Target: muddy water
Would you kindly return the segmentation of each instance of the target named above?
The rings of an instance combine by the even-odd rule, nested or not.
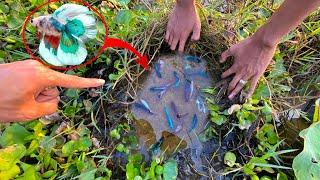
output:
[[[139,107],[132,105],[132,111],[135,119],[137,119],[135,123],[138,134],[140,137],[140,144],[142,149],[148,149],[153,144],[161,140],[161,150],[167,153],[172,153],[181,149],[190,148],[192,153],[191,157],[197,169],[201,170],[201,165],[200,154],[202,151],[203,146],[200,142],[198,136],[205,128],[207,124],[208,110],[206,106],[204,111],[200,111],[197,105],[197,99],[201,96],[204,100],[205,96],[200,89],[212,86],[212,81],[210,77],[196,72],[204,72],[208,69],[206,63],[203,59],[199,62],[185,59],[185,56],[175,55],[170,56],[164,56],[159,58],[158,62],[161,61],[162,67],[160,68],[161,78],[157,74],[155,68],[152,69],[138,92],[137,103],[141,99],[145,100],[150,107],[152,113]],[[175,87],[170,87],[166,93],[159,99],[157,92],[152,92],[149,88],[163,86],[175,82],[174,71],[178,74],[180,81],[179,86]],[[185,85],[188,83],[186,79],[191,80],[194,85],[194,90],[190,99],[188,102],[185,96]],[[164,111],[166,106],[170,115],[173,120],[173,129],[170,125]],[[178,113],[185,115],[181,118],[177,117],[172,107],[172,101],[176,106]],[[192,119],[196,115],[198,119],[197,123]],[[181,130],[176,132],[179,128],[178,126],[182,126]]]

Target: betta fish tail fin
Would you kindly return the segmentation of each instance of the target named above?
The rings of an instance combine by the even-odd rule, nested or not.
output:
[[[104,46],[104,49],[110,47],[123,48],[128,50],[135,54],[139,59],[136,62],[142,66],[144,68],[148,70],[149,68],[147,55],[143,56],[133,47],[128,43],[119,39],[111,38],[106,38]]]

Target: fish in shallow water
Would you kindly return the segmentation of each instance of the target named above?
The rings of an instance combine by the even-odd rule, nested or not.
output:
[[[160,78],[162,78],[162,74],[161,73],[164,63],[162,60],[159,60],[155,65],[154,69],[155,68],[156,75]]]
[[[182,58],[186,61],[195,62],[196,63],[200,63],[201,62],[201,58],[196,56],[190,55],[186,55]]]
[[[195,113],[192,119],[191,125],[189,129],[189,132],[193,131],[197,126],[198,122],[198,119],[196,114]]]
[[[151,109],[148,103],[144,99],[140,99],[140,102],[139,103],[137,102],[133,104],[138,108],[143,109],[145,111],[146,111],[151,114],[154,114]]]
[[[152,145],[151,146],[149,149],[149,151],[152,152],[150,153],[154,155],[159,153],[160,151],[161,145],[162,145],[164,141],[164,137],[163,136],[158,140],[160,141],[158,141]]]
[[[37,17],[31,20],[31,24],[37,28],[40,39],[39,53],[44,60],[48,63],[55,66],[78,65],[85,61],[87,56],[87,52],[85,42],[96,37],[97,31],[96,24],[96,20],[94,17],[92,12],[86,7],[81,5],[75,4],[66,4],[56,9],[53,14]]]
[[[180,132],[183,128],[183,126],[184,125],[180,124],[178,125],[177,125],[176,129],[173,131],[176,133]]]
[[[168,125],[171,130],[174,130],[174,123],[172,117],[171,117],[168,109],[165,105],[164,107],[164,110],[165,116],[167,120]]]
[[[152,92],[156,92],[158,93],[158,97],[160,100],[167,91],[168,91],[172,84],[170,83],[162,86],[155,87],[151,87],[149,90]]]
[[[206,113],[207,109],[206,108],[205,101],[202,96],[198,95],[197,100],[196,98],[196,103],[197,107],[200,112]]]
[[[181,79],[180,81],[180,79],[179,74],[175,71],[173,72],[175,79],[175,80],[172,85],[174,87],[179,87]]]
[[[186,78],[184,91],[185,97],[186,102],[189,102],[192,96],[194,89],[194,84],[192,80],[187,79]]]
[[[176,117],[176,118],[180,119],[183,118],[189,114],[190,113],[185,113],[183,114],[179,113],[179,112],[175,103],[172,101],[170,105],[171,105],[171,108],[174,113]]]

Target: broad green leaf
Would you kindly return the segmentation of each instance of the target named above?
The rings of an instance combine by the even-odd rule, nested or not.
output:
[[[164,164],[163,175],[164,180],[173,180],[177,178],[178,173],[177,162],[173,160],[170,160],[168,161]]]
[[[16,178],[16,180],[39,180],[40,178],[36,169],[35,166],[24,163],[22,163],[22,168],[24,172],[20,177]]]
[[[70,98],[77,98],[79,95],[79,90],[75,89],[67,89],[65,93],[66,96]]]
[[[95,178],[95,174],[97,170],[98,169],[93,169],[93,170],[86,172],[81,173],[78,177],[79,180],[93,180]]]
[[[299,135],[304,139],[304,147],[302,152],[294,158],[292,166],[295,174],[298,180],[305,180],[303,179],[314,180],[319,179],[320,175],[320,140],[319,142],[320,134],[320,122],[318,122],[313,124],[308,128],[301,131]]]
[[[120,135],[118,130],[116,129],[114,129],[109,132],[111,133],[109,133],[112,138],[120,139],[121,135]]]
[[[66,155],[71,155],[75,152],[80,151],[86,151],[92,146],[92,142],[90,138],[86,137],[83,137],[78,140],[71,140],[65,144],[62,148],[62,153]]]
[[[3,3],[0,3],[0,13],[7,14],[9,11],[9,7]]]
[[[270,78],[276,78],[281,76],[286,72],[286,68],[284,67],[282,57],[280,60],[280,58],[275,62],[275,66],[274,68],[268,76],[267,78],[270,79],[268,78],[272,79]]]
[[[252,99],[256,99],[269,98],[270,94],[269,88],[268,88],[266,84],[260,83],[256,89],[252,97]]]
[[[133,18],[133,13],[129,10],[120,10],[115,18],[115,22],[118,24],[129,25]]]
[[[42,148],[47,152],[51,152],[52,148],[56,145],[56,139],[49,136],[45,136],[40,142],[40,147]]]
[[[212,122],[216,123],[217,125],[221,125],[225,123],[227,119],[224,115],[221,115],[217,113],[212,111],[210,114],[211,114],[210,118]]]
[[[20,173],[20,169],[17,165],[13,165],[11,168],[5,171],[0,171],[0,175],[1,179],[6,180],[13,179]]]
[[[81,151],[86,151],[92,146],[92,142],[90,138],[86,137],[81,137],[80,139],[76,141],[75,148],[76,150]]]
[[[32,133],[28,131],[22,126],[16,123],[8,127],[7,127],[3,133],[0,138],[0,144],[3,148],[4,147],[14,144],[24,144],[28,142],[30,140],[26,140],[26,136],[27,137],[33,134]]]
[[[11,169],[14,165],[19,162],[20,159],[24,156],[26,152],[26,148],[21,144],[17,144],[4,148],[6,149],[0,149],[0,162],[1,166],[0,167],[0,171],[7,171]]]
[[[74,147],[76,142],[73,140],[72,140],[68,142],[62,147],[62,153],[66,155],[70,155],[74,152],[75,148]]]
[[[138,168],[136,168],[133,162],[129,162],[126,166],[126,176],[128,180],[133,180],[135,177],[136,176],[140,175],[140,172]]]
[[[286,174],[280,171],[277,175],[277,180],[288,180],[288,178]]]
[[[224,159],[224,164],[228,165],[229,167],[233,167],[235,165],[236,161],[236,156],[235,154],[231,152],[227,152],[226,154],[225,152]]]
[[[163,168],[164,170],[163,166],[159,165],[157,165],[155,169],[155,173],[158,175],[164,174],[163,173]]]

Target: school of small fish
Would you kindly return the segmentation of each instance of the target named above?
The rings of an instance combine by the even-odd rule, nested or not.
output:
[[[195,87],[193,77],[198,76],[203,78],[207,78],[209,77],[208,73],[204,70],[193,70],[191,66],[186,63],[184,70],[184,75],[185,79],[184,84],[184,90],[185,102],[188,103],[196,95],[196,101],[195,101],[198,111],[202,113],[206,113],[207,111],[204,98],[201,94],[200,90]],[[181,113],[178,109],[175,103],[172,101],[169,106],[165,105],[163,110],[166,118],[169,129],[175,133],[179,132],[183,129],[185,116],[186,118],[189,113]],[[178,88],[181,83],[181,78],[178,72],[174,71],[173,74],[173,79],[172,81],[159,86],[154,86],[149,88],[150,92],[155,92],[157,96],[160,100],[164,96],[169,89],[173,88]],[[143,99],[138,99],[140,100],[134,103],[135,106],[152,115],[154,114],[152,110],[147,101]],[[159,60],[154,66],[156,76],[159,78],[162,78],[162,69],[165,61]],[[189,125],[188,132],[192,132],[193,130],[197,128],[198,122],[198,118],[196,113],[192,117],[191,124]],[[195,63],[199,63],[202,61],[200,57],[189,55],[183,56],[183,60]]]

